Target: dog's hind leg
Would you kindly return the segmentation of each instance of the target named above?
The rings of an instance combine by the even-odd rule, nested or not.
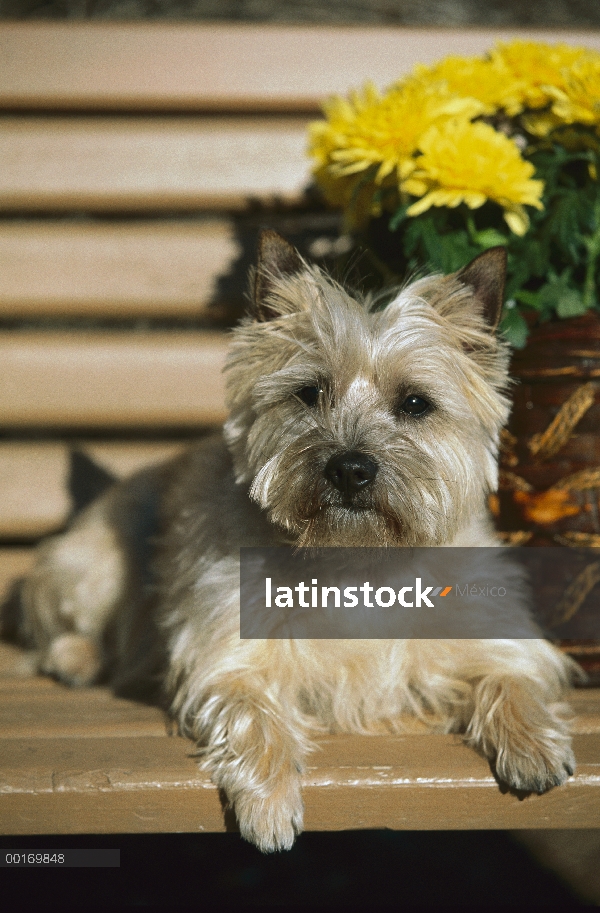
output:
[[[127,572],[126,560],[117,532],[110,521],[111,494],[101,498],[79,516],[68,531],[45,542],[39,548],[36,563],[21,586],[22,636],[38,650],[38,671],[52,675],[68,684],[78,686],[91,684],[100,676],[104,665],[103,636],[115,610],[122,598],[126,586]]]
[[[154,688],[157,671],[163,660],[153,607],[154,576],[152,571],[154,543],[159,534],[161,498],[166,479],[176,461],[169,461],[142,470],[133,476],[112,486],[78,515],[66,532],[41,544],[33,569],[21,584],[17,640],[37,650],[37,669],[72,685],[88,685],[100,679],[109,680],[114,687],[132,688],[135,683]]]

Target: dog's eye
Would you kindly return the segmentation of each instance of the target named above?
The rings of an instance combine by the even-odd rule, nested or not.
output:
[[[401,411],[408,415],[420,417],[428,411],[430,407],[430,403],[422,397],[415,395],[408,395],[400,407]]]
[[[312,408],[316,405],[322,392],[322,387],[314,385],[316,386],[307,386],[300,389],[296,395],[308,406]]]

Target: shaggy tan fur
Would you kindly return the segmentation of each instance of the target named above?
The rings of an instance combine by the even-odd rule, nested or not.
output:
[[[441,731],[462,731],[469,742],[494,762],[499,777],[517,789],[541,791],[563,782],[575,767],[566,724],[554,704],[564,694],[574,667],[545,640],[239,640],[239,548],[243,546],[302,545],[335,546],[497,546],[486,506],[487,493],[496,489],[498,438],[508,414],[506,345],[492,332],[502,303],[504,252],[489,251],[458,275],[422,279],[401,290],[382,310],[346,291],[319,270],[304,263],[285,241],[268,232],[263,238],[255,285],[254,313],[234,332],[227,373],[230,414],[223,436],[208,439],[178,459],[114,487],[80,517],[71,530],[41,547],[37,566],[23,586],[24,625],[40,649],[40,668],[76,685],[107,677],[117,685],[164,674],[165,690],[181,729],[199,742],[205,764],[234,807],[243,836],[265,851],[289,848],[302,827],[301,773],[315,733],[336,730],[366,733],[400,729],[402,716],[413,713]],[[347,500],[324,473],[332,455],[356,450],[378,464],[376,479]],[[429,404],[423,416],[408,414],[403,405],[413,395]],[[535,631],[523,608],[524,629]]]

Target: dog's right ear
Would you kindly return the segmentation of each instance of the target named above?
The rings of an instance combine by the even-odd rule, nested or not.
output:
[[[302,260],[296,249],[276,232],[272,230],[262,230],[259,236],[257,264],[254,275],[253,300],[253,315],[257,321],[267,321],[279,315],[265,302],[273,286],[273,280],[296,274],[305,268]]]

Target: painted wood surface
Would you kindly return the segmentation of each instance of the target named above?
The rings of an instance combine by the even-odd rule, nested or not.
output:
[[[94,118],[4,117],[0,126],[0,211],[50,212],[81,209],[105,212],[247,208],[250,204],[297,203],[310,180],[305,118],[272,119],[202,118],[179,115],[170,117]]]
[[[47,427],[85,428],[196,427],[220,423],[224,417],[224,390],[222,373],[227,345],[226,335],[218,333],[183,332],[159,333],[0,331],[0,410],[3,425],[8,428]]]
[[[103,223],[75,220],[68,222],[56,220],[0,222],[0,316],[11,319],[44,318],[103,318],[115,320],[142,318],[191,318],[207,320],[222,318],[221,304],[226,304],[218,288],[219,277],[226,274],[240,252],[231,220],[216,218],[193,223],[180,220]]]
[[[16,649],[3,645],[0,654],[0,772],[0,832],[9,834],[34,833],[93,833],[195,831],[222,831],[231,827],[216,790],[205,773],[198,770],[190,741],[166,734],[170,726],[160,710],[115,698],[103,689],[69,690],[51,681],[18,673],[21,657]],[[307,830],[331,830],[377,828],[418,829],[486,829],[490,828],[595,827],[600,820],[600,691],[574,694],[577,772],[567,785],[543,795],[520,798],[500,790],[486,762],[455,737],[414,732],[401,736],[333,736],[320,739],[303,775]]]
[[[600,33],[593,30],[430,28],[259,25],[146,23],[4,23],[0,24],[0,106],[13,109],[265,111],[317,110],[323,98],[334,92],[343,92],[370,79],[382,88],[410,71],[416,63],[429,63],[449,54],[482,54],[498,40],[509,40],[517,35],[536,40],[600,47]]]

